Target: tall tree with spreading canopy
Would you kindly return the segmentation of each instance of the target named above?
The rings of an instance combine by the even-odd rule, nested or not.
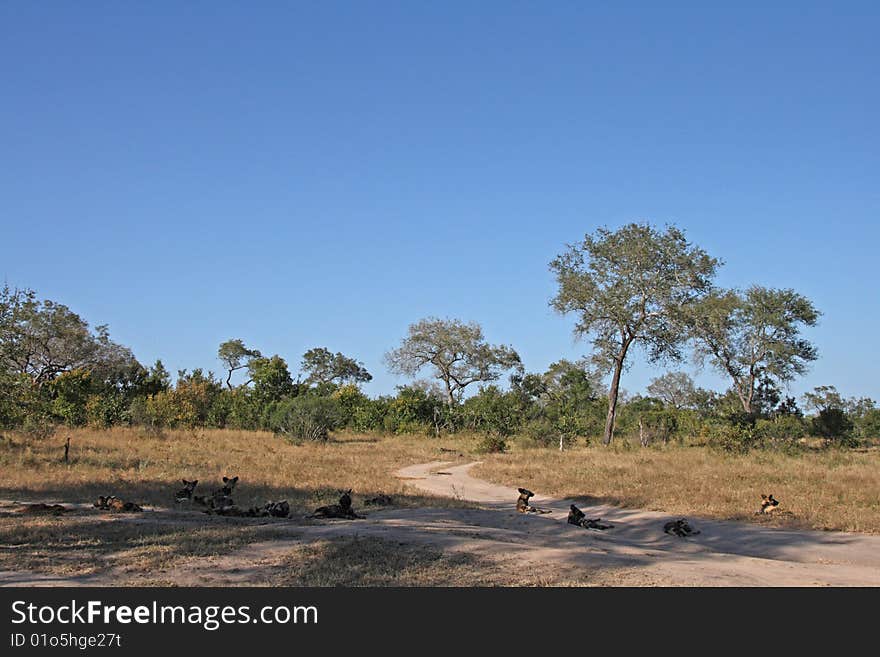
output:
[[[451,408],[460,400],[467,386],[477,382],[489,382],[497,380],[505,371],[522,368],[520,357],[513,348],[505,345],[491,345],[485,340],[482,328],[475,322],[466,323],[455,319],[432,318],[423,319],[409,327],[408,334],[399,347],[385,354],[385,361],[392,373],[413,376],[425,367],[431,367],[435,378],[441,381],[444,387],[447,406]]]
[[[679,360],[685,337],[685,310],[709,291],[719,262],[701,249],[688,243],[682,231],[672,225],[661,231],[647,224],[630,223],[615,231],[600,227],[594,234],[587,234],[581,243],[571,245],[549,265],[560,287],[550,306],[562,314],[575,313],[579,316],[574,331],[578,337],[592,336],[593,360],[602,370],[612,372],[603,442],[609,444],[613,437],[621,376],[630,350],[635,345],[642,346],[653,363],[664,359]]]
[[[93,331],[87,322],[64,305],[50,300],[39,301],[32,290],[16,290],[4,286],[0,291],[0,368],[12,373],[28,376],[34,387],[42,387],[62,373],[78,369],[90,372],[93,379],[101,381],[112,377],[122,370],[140,367],[129,349],[112,341],[106,325],[96,326]]]
[[[306,374],[306,383],[313,385],[327,384],[336,382],[342,384],[347,383],[364,383],[372,380],[372,376],[366,369],[363,364],[338,352],[334,354],[324,347],[309,349],[303,356],[301,364],[301,371]]]
[[[248,368],[252,360],[262,356],[259,350],[247,348],[241,339],[230,339],[220,344],[218,351],[218,358],[223,362],[228,373],[226,380],[226,384],[230,390],[232,388],[231,379],[234,372],[238,370]]]
[[[809,362],[817,358],[817,349],[801,335],[801,328],[815,326],[820,315],[810,300],[790,289],[774,289],[753,285],[743,293],[731,290],[715,290],[690,309],[691,325],[696,345],[696,356],[701,362],[708,359],[712,366],[732,380],[733,387],[746,413],[753,413],[758,384],[763,380],[774,382],[787,382],[805,373]]]

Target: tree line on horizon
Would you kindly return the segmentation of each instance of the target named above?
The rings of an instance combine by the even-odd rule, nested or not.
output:
[[[550,304],[558,313],[575,318],[574,335],[591,343],[592,354],[576,362],[560,360],[541,373],[527,372],[513,346],[489,344],[478,323],[429,317],[412,324],[398,346],[384,355],[390,372],[416,379],[393,394],[369,398],[358,386],[373,377],[357,359],[319,346],[304,352],[296,380],[281,355],[266,356],[237,337],[218,345],[222,376],[199,369],[179,371],[175,383],[160,360],[146,368],[129,349],[112,341],[106,325],[93,328],[64,304],[38,299],[34,290],[5,287],[0,291],[0,427],[47,433],[57,425],[105,427],[131,424],[158,430],[179,427],[221,427],[270,430],[297,440],[325,440],[332,430],[441,433],[468,431],[483,433],[486,450],[503,450],[507,437],[521,435],[537,444],[563,446],[583,437],[610,444],[618,431],[645,444],[696,435],[727,449],[791,444],[809,434],[851,444],[880,436],[880,410],[871,398],[844,399],[833,386],[822,386],[803,396],[801,409],[794,398],[782,395],[782,387],[804,373],[819,354],[801,331],[816,324],[821,315],[810,300],[793,290],[753,285],[744,290],[721,289],[713,283],[720,262],[689,242],[677,227],[632,223],[613,231],[602,227],[569,246],[549,264],[558,285]],[[654,364],[679,365],[688,354],[727,377],[731,386],[723,393],[698,388],[686,373],[673,370],[651,381],[646,395],[622,396],[622,379],[635,353]],[[236,371],[245,374],[244,383],[232,384]],[[507,374],[509,386],[498,385]]]

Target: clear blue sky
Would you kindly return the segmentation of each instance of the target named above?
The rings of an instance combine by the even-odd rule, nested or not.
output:
[[[572,319],[556,315],[547,307],[555,285],[546,265],[565,245],[602,225],[613,227],[632,220],[677,223],[690,239],[726,262],[718,281],[724,285],[792,287],[812,298],[825,315],[810,335],[822,357],[791,392],[833,383],[845,394],[880,398],[878,280],[880,211],[880,5],[874,2],[654,3],[527,2],[19,2],[0,4],[0,277],[70,306],[94,324],[103,323],[146,364],[161,356],[169,368],[218,368],[216,345],[230,337],[286,358],[294,371],[304,350],[320,345],[360,358],[375,376],[368,393],[390,392],[399,381],[385,372],[381,354],[398,343],[409,323],[429,314],[482,322],[490,341],[513,344],[531,371],[590,350],[571,336]],[[658,372],[636,360],[622,386],[636,393]],[[722,387],[722,379],[704,373],[701,383]]]

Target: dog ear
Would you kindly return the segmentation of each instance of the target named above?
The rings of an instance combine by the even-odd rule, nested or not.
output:
[[[238,479],[239,481],[239,476],[235,476],[232,480],[233,482],[237,483]]]
[[[222,479],[223,483],[226,483],[230,480],[225,476],[223,476]]]
[[[198,484],[198,480],[194,480],[192,483],[193,487],[194,487]]]
[[[768,496],[764,494],[761,494],[762,501],[763,500],[767,500],[768,498]],[[771,496],[772,498],[772,495]]]

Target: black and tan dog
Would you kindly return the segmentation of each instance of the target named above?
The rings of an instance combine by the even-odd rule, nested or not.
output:
[[[290,507],[287,500],[272,502],[267,503],[262,507],[253,506],[247,509],[241,508],[235,505],[213,508],[207,508],[206,513],[216,515],[231,517],[241,517],[256,518],[263,517],[288,518],[290,514]]]
[[[774,498],[773,494],[766,495],[762,494],[761,497],[762,499],[760,509],[755,513],[760,514],[768,514],[778,510],[779,502]]]
[[[264,516],[280,518],[288,518],[290,514],[290,506],[287,500],[281,500],[283,501],[269,502],[261,509],[261,515]]]
[[[573,504],[571,504],[568,516],[567,523],[575,525],[587,529],[604,531],[615,526],[606,522],[602,522],[601,518],[591,519],[586,518],[585,513]]]
[[[684,538],[700,534],[701,532],[692,528],[686,519],[682,518],[682,519],[667,522],[664,526],[664,532],[671,535],[675,535],[681,538]]]
[[[198,480],[189,481],[185,479],[182,479],[184,487],[175,494],[175,502],[179,504],[192,501],[194,491],[198,483]]]
[[[130,501],[125,501],[115,496],[100,496],[93,506],[99,509],[116,513],[138,513],[143,511],[142,506]]]
[[[212,509],[219,509],[234,506],[234,502],[232,498],[232,493],[236,486],[239,480],[238,476],[231,478],[224,476],[222,478],[223,486],[215,491],[207,502],[207,505]]]
[[[324,518],[355,519],[363,519],[364,517],[357,514],[352,507],[351,488],[342,494],[339,500],[338,504],[323,506],[316,509],[310,518]]]
[[[551,511],[547,509],[544,509],[532,506],[529,503],[530,498],[534,496],[533,492],[524,488],[518,488],[519,496],[516,506],[517,511],[521,513],[550,513]]]

